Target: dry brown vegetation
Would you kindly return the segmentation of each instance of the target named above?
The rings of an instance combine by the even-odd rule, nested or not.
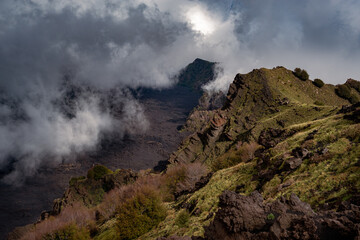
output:
[[[173,166],[166,171],[165,178],[166,186],[171,196],[175,196],[179,194],[184,191],[188,191],[192,189],[202,176],[205,176],[208,172],[207,167],[200,163],[196,162],[197,163],[178,164]],[[168,199],[171,200],[173,199]]]
[[[53,216],[39,223],[35,224],[31,231],[27,232],[26,234],[22,236],[21,240],[39,240],[43,238],[47,234],[64,228],[72,224],[76,224],[79,227],[86,227],[92,224],[95,220],[95,211],[87,208],[80,203],[75,203],[71,206],[68,206],[62,210],[62,212],[57,216]]]
[[[153,174],[147,174],[139,177],[134,183],[127,185],[121,186],[120,188],[116,188],[106,193],[102,202],[102,203],[97,206],[96,209],[104,220],[108,219],[112,217],[116,214],[116,210],[128,199],[132,198],[139,193],[146,191],[146,189],[152,189],[160,192],[162,187],[162,180],[164,177],[158,174],[157,175]]]
[[[164,174],[153,174],[149,172],[140,172],[137,180],[133,183],[113,189],[104,195],[102,202],[95,207],[88,208],[79,202],[75,202],[63,209],[60,214],[56,216],[52,216],[45,220],[36,224],[22,236],[21,240],[35,240],[42,239],[47,235],[51,234],[71,226],[79,227],[80,230],[85,228],[90,232],[97,229],[92,229],[97,223],[105,221],[115,217],[119,214],[119,210],[132,199],[145,194],[149,192],[156,193],[160,201],[169,201],[174,199],[175,194],[192,189],[200,178],[208,173],[208,169],[203,164],[197,163],[190,163],[186,164],[179,164],[171,167]]]

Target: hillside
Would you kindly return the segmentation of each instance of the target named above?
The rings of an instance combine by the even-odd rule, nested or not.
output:
[[[196,107],[188,118],[184,130],[194,132],[184,139],[177,150],[169,156],[167,171],[157,175],[150,171],[135,172],[122,170],[113,172],[102,166],[96,166],[90,169],[86,177],[73,178],[63,198],[56,200],[53,211],[42,214],[42,220],[36,224],[16,229],[8,239],[39,239],[44,235],[48,239],[287,239],[359,239],[360,224],[360,126],[359,81],[349,80],[343,85],[335,86],[327,84],[321,87],[315,85],[313,81],[299,79],[293,72],[282,67],[272,69],[257,69],[247,74],[237,74],[227,93],[226,101],[222,108],[211,110]]]

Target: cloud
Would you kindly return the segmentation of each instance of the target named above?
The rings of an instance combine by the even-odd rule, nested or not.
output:
[[[92,150],[97,146],[103,135],[116,133],[120,138],[127,134],[138,133],[147,130],[148,124],[141,106],[127,91],[120,90],[100,92],[83,88],[74,95],[67,95],[57,99],[65,102],[54,102],[46,96],[38,95],[16,105],[14,109],[9,109],[8,105],[2,105],[0,115],[3,121],[0,125],[0,150],[1,154],[0,165],[4,167],[11,161],[13,171],[3,178],[4,182],[15,185],[21,183],[25,178],[34,174],[39,167],[47,165],[53,166],[67,160],[71,159],[74,154]],[[67,86],[65,95],[76,91],[73,86]],[[22,111],[23,118],[16,116],[11,119],[19,109]],[[115,109],[109,106],[115,106]]]
[[[11,162],[15,170],[5,180],[9,182],[16,182],[17,176],[32,175],[41,165],[61,162],[69,155],[95,148],[103,135],[117,129],[120,135],[146,129],[147,123],[141,106],[125,89],[140,87],[165,88],[174,84],[173,75],[197,57],[220,63],[216,80],[203,88],[210,91],[217,90],[227,91],[228,86],[238,72],[246,73],[254,68],[282,65],[289,68],[301,67],[306,69],[312,78],[320,78],[329,83],[342,83],[349,77],[360,79],[358,65],[360,58],[359,2],[354,0],[309,1],[279,0],[260,1],[236,0],[217,1],[213,0],[123,0],[94,0],[88,1],[66,0],[2,0],[0,6],[0,168],[8,167]],[[65,81],[80,92],[75,100],[67,99]],[[119,111],[112,111],[110,101],[115,101]],[[115,97],[111,100],[105,98],[108,94]],[[138,129],[133,126],[143,126]]]

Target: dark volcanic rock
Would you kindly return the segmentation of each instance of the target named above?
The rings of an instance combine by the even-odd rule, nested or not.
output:
[[[219,204],[220,208],[215,217],[213,222],[205,230],[205,238],[192,237],[195,239],[207,239],[211,240],[224,239],[299,239],[359,239],[360,227],[360,207],[352,204],[342,204],[338,212],[326,211],[314,213],[309,204],[303,202],[293,193],[289,199],[282,198],[272,203],[264,204],[262,197],[258,192],[254,192],[249,196],[243,196],[230,191],[225,191],[220,197]]]
[[[260,134],[258,141],[258,143],[266,148],[270,148],[275,146],[279,141],[277,139],[281,137],[284,133],[286,131],[282,129],[278,129],[270,128],[269,129],[263,130]]]
[[[277,144],[286,138],[295,134],[296,132],[296,130],[287,130],[275,128],[269,128],[261,131],[261,132],[258,139],[258,143],[266,148],[266,149],[274,147]]]
[[[289,170],[294,170],[299,167],[302,163],[302,159],[300,158],[291,158],[287,160],[286,160],[284,165],[284,169]]]
[[[342,114],[349,113],[355,111],[359,106],[360,108],[360,102],[355,104],[349,105],[343,105],[341,109],[337,112],[339,114],[344,113]]]
[[[309,151],[305,148],[297,147],[296,148],[292,150],[292,155],[297,158],[305,158],[309,155]]]

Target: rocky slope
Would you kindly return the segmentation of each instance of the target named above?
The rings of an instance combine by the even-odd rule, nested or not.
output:
[[[77,227],[84,227],[88,232],[87,239],[264,239],[359,239],[360,233],[359,211],[360,199],[360,104],[355,100],[360,98],[359,82],[350,79],[342,86],[326,85],[319,87],[310,80],[299,79],[293,72],[282,67],[271,69],[258,69],[246,74],[238,74],[230,86],[223,107],[211,110],[198,107],[189,116],[184,130],[194,132],[184,139],[177,151],[170,155],[168,170],[161,174],[139,173],[134,181],[114,188],[121,200],[114,203],[117,207],[110,215],[102,214],[107,198],[112,191],[103,194],[97,206],[87,206],[90,211],[100,212],[92,220]],[[141,210],[148,202],[159,203],[166,209],[166,214],[161,210],[155,213]],[[129,238],[124,229],[124,216],[137,224],[125,225],[132,234]],[[20,235],[32,233],[30,228],[18,229],[16,240]],[[109,173],[102,176],[98,181],[103,182],[115,173]],[[148,216],[157,219],[153,225],[147,222]],[[152,194],[148,194],[149,188],[156,192],[159,198],[154,198]],[[52,219],[48,219],[34,226],[39,228]],[[122,210],[122,206],[132,209],[130,212]],[[89,177],[78,181],[88,181]],[[55,219],[62,218],[60,213]],[[156,203],[152,209],[158,209]]]

